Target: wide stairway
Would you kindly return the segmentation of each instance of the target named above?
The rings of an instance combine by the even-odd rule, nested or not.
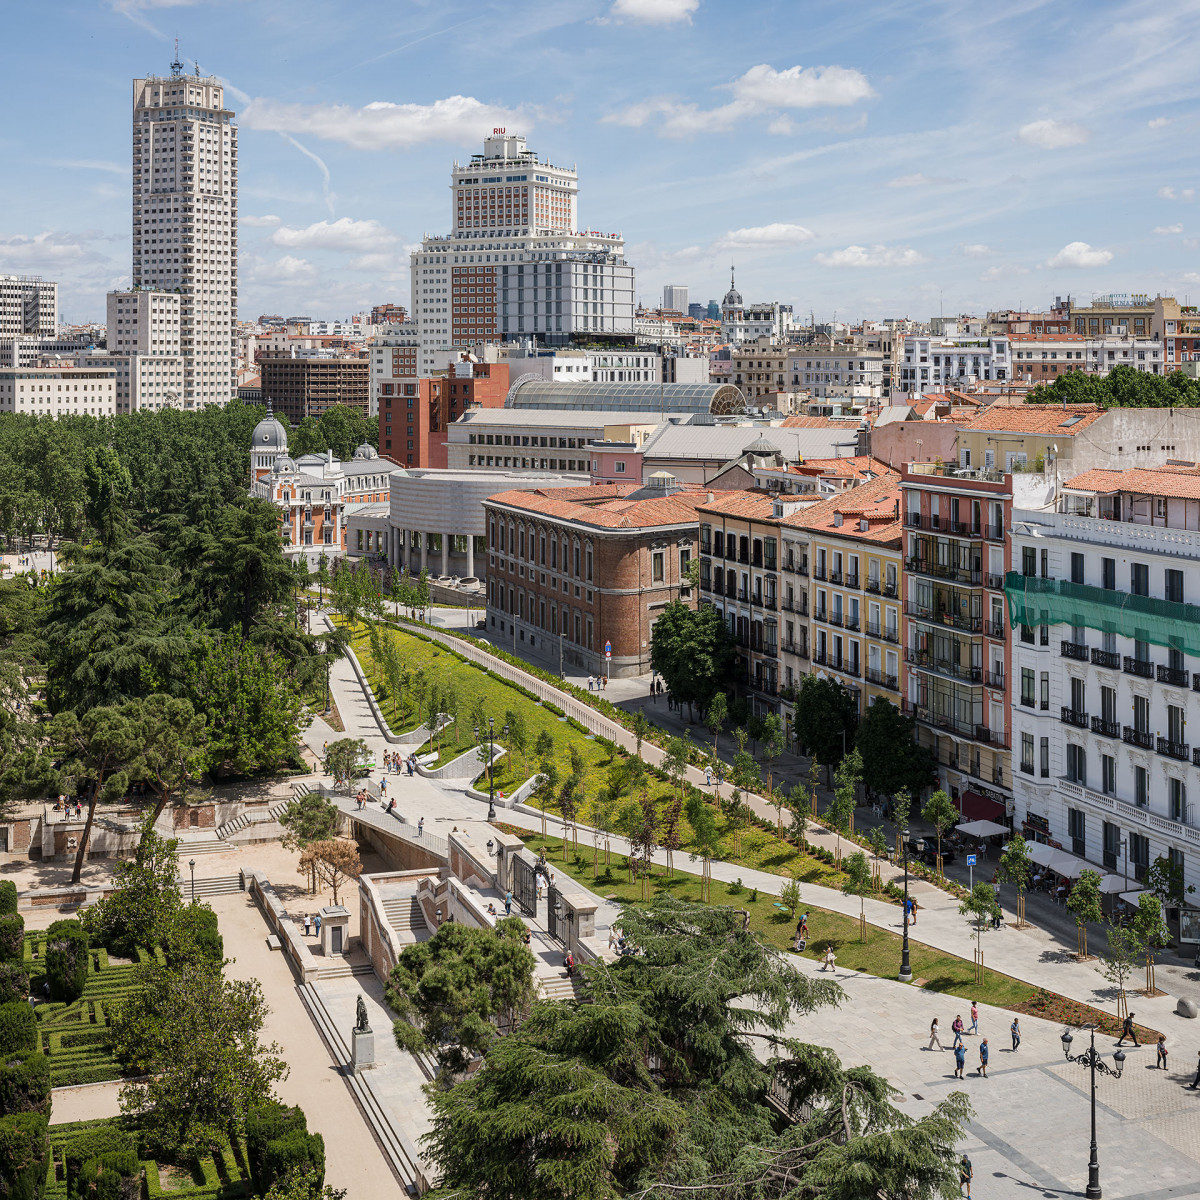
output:
[[[236,833],[253,825],[274,821],[278,821],[288,806],[289,801],[282,801],[268,808],[254,808],[246,810],[239,816],[219,827],[216,831],[217,838],[227,839]]]
[[[194,832],[188,831],[176,835],[177,846],[176,853],[182,863],[188,858],[198,854],[213,853],[222,853],[237,849],[237,847],[223,840],[216,830],[203,830]]]
[[[414,943],[423,939],[428,933],[428,926],[421,908],[415,896],[385,899],[382,902],[387,920],[397,935],[398,940],[402,945]]]

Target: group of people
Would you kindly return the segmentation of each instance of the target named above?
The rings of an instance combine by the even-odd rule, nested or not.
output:
[[[595,675],[588,675],[588,688],[589,692],[606,690],[608,679],[607,675],[593,676]]]
[[[60,794],[53,808],[55,812],[65,811],[69,817],[73,808],[74,814],[79,819],[82,815],[83,806],[81,798],[76,798],[73,804],[67,796]]]
[[[384,773],[395,774],[403,774],[406,768],[409,776],[413,776],[416,765],[416,758],[414,753],[404,757],[399,751],[393,752],[385,751],[383,757]],[[386,787],[386,781],[383,786]]]
[[[956,1016],[951,1026],[954,1037],[951,1048],[955,1056],[954,1077],[964,1078],[966,1052],[964,1035],[978,1033],[978,1004],[973,1000],[970,1009],[971,1023],[968,1028],[960,1014]],[[980,1076],[986,1078],[990,1054],[989,1040],[984,1036],[979,1045],[979,1064],[977,1070]],[[931,1023],[928,1049],[946,1050],[940,1039],[939,1019],[935,1017]],[[1010,1026],[1013,1053],[1019,1049],[1021,1038],[1019,1019],[1015,1015]]]

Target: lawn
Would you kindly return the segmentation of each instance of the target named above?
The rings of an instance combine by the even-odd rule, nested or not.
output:
[[[106,949],[94,948],[89,951],[90,963],[88,980],[82,998],[71,1003],[45,1002],[36,1005],[40,1048],[49,1058],[53,1087],[118,1079],[122,1071],[109,1049],[108,1020],[111,1009],[135,988],[136,963],[110,963]],[[25,935],[24,965],[30,976],[31,992],[42,996],[45,932],[37,931]]]
[[[976,984],[974,963],[918,942],[910,936],[910,963],[916,983],[925,990],[961,998],[968,1007],[971,999],[1010,1010],[1042,1016],[1076,1018],[1076,1024],[1098,1019],[1098,1012],[998,972],[986,969],[983,984]],[[868,924],[866,943],[860,941],[859,919],[802,903],[800,911],[808,912],[810,936],[802,956],[821,962],[829,945],[833,945],[838,970],[854,970],[884,978],[896,978],[902,958],[902,935]],[[601,852],[598,877],[593,878],[593,850],[589,839],[580,838],[578,853],[572,849],[567,863],[562,862],[562,837],[545,838],[516,827],[498,824],[500,830],[519,836],[534,853],[544,848],[553,871],[563,870],[589,890],[622,903],[641,904],[641,883],[631,883],[623,855],[613,854],[606,873]],[[709,903],[745,909],[750,915],[750,928],[779,949],[791,954],[796,922],[775,897],[713,879]],[[656,866],[653,881],[655,894],[668,892],[685,901],[701,901],[699,876],[677,870],[669,877],[662,866]],[[1106,1012],[1104,1025],[1118,1032],[1120,1024]],[[1158,1034],[1139,1026],[1139,1037]],[[954,1016],[946,1014],[942,1026],[947,1030]],[[989,934],[984,933],[983,945],[986,962]]]
[[[226,1200],[253,1195],[249,1171],[240,1145],[235,1152],[226,1145],[218,1155],[203,1155],[195,1161],[176,1165],[145,1158],[140,1159],[147,1181],[141,1194],[153,1200],[164,1197],[178,1198],[182,1200]],[[48,1200],[67,1200],[67,1188],[64,1153],[70,1141],[79,1134],[103,1127],[123,1125],[122,1120],[118,1118],[56,1125],[50,1127],[51,1157],[44,1196]]]

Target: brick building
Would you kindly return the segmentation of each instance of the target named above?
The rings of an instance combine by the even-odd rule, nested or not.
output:
[[[561,652],[563,666],[614,677],[637,676],[649,671],[651,629],[658,614],[673,599],[695,603],[686,570],[696,550],[697,508],[711,493],[681,487],[671,475],[658,473],[644,486],[628,484],[502,492],[485,501],[488,544],[488,623],[493,630],[508,634],[517,653],[527,649],[552,657]],[[611,663],[605,663],[605,643],[612,643]]]
[[[340,404],[356,408],[365,416],[370,412],[370,364],[368,359],[355,357],[300,357],[264,355],[259,362],[263,395],[272,402],[275,410],[284,415],[294,425],[307,416],[318,418],[327,410]]]
[[[470,408],[502,408],[509,388],[509,367],[507,363],[484,363],[471,361],[464,355],[462,360],[451,364],[446,372],[423,378],[401,375],[381,384],[379,396],[379,441],[382,454],[401,466],[447,468],[447,428]]]

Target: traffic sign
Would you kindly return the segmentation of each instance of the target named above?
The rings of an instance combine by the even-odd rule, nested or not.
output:
[[[973,854],[968,855],[966,860],[968,866],[972,867],[976,865],[977,856]]]
[[[605,647],[605,653],[606,657],[611,657],[612,650],[611,641],[606,640]]]

